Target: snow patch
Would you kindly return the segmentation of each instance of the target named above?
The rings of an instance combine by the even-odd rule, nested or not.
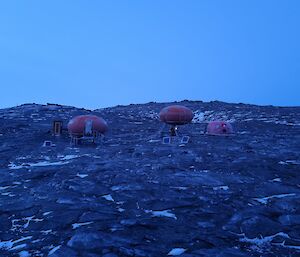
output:
[[[106,195],[103,195],[102,198],[106,199],[108,201],[113,201],[114,203],[114,200],[110,194]]]
[[[124,212],[126,210],[122,208],[120,208],[116,209],[120,212]]]
[[[80,155],[66,155],[64,156],[62,155],[58,157],[62,160],[70,160],[75,159],[80,157]]]
[[[183,190],[187,190],[188,188],[189,187],[177,186],[171,186],[170,188],[174,189]]]
[[[55,247],[49,251],[48,256],[52,255],[54,253],[59,249],[61,248],[61,245]]]
[[[180,255],[186,251],[186,249],[182,248],[175,248],[171,250],[168,254],[170,256],[176,256]]]
[[[273,182],[282,182],[281,178],[276,178],[274,179],[270,180]]]
[[[8,166],[9,169],[13,169],[13,170],[25,168],[34,167],[41,167],[52,166],[56,166],[65,165],[69,163],[67,160],[66,162],[60,161],[56,162],[40,161],[42,162],[32,163],[24,163],[20,165],[17,165],[13,163],[10,163]]]
[[[88,176],[88,174],[83,174],[77,173],[76,176],[82,178],[84,178]]]
[[[285,161],[281,161],[277,164],[284,165],[300,165],[300,161],[294,160],[287,160]]]
[[[253,199],[263,204],[267,204],[268,202],[268,200],[275,198],[279,199],[282,198],[294,196],[296,196],[296,194],[294,193],[291,193],[287,194],[282,194],[274,195],[266,197],[260,198],[255,198]]]
[[[21,220],[26,220],[27,221],[23,226],[23,228],[28,228],[29,225],[31,221],[38,222],[44,221],[42,220],[44,219],[40,219],[36,218],[34,219],[35,216],[30,216],[32,217],[26,217]]]
[[[145,210],[146,213],[151,213],[152,215],[152,217],[162,217],[175,218],[173,219],[177,220],[177,218],[175,214],[174,214],[169,210],[156,211],[150,210]]]
[[[32,236],[26,236],[28,237],[23,237],[14,241],[13,240],[5,241],[0,241],[0,249],[7,250],[13,249],[14,244],[28,240],[32,238]]]
[[[30,257],[31,256],[29,252],[25,251],[21,251],[20,253],[19,251],[19,257]]]
[[[253,238],[249,238],[244,235],[246,234],[242,234],[243,238],[242,238],[238,241],[243,242],[254,244],[258,246],[263,246],[263,245],[271,243],[274,238],[278,236],[280,236],[286,238],[290,238],[286,233],[280,232],[274,235],[263,237],[262,236],[259,238],[257,237]]]
[[[230,188],[227,186],[219,186],[217,187],[213,187],[213,190],[224,190],[226,191]]]
[[[194,112],[194,116],[192,120],[192,123],[200,123],[204,122],[205,118],[204,113],[199,111],[200,110],[198,110]]]
[[[284,239],[282,243],[272,243],[273,239],[276,237],[281,237],[285,239],[290,239],[295,240],[297,239],[292,239],[289,235],[283,232],[278,232],[276,234],[264,237],[261,236],[260,238],[257,237],[253,238],[249,238],[245,236],[245,234],[238,235],[244,237],[238,240],[241,242],[248,243],[254,245],[256,249],[260,251],[261,249],[262,248],[267,247],[271,245],[276,245],[285,248],[300,250],[300,246],[288,245],[285,244],[285,240]]]
[[[45,212],[44,211],[43,216],[46,216],[52,213],[54,211],[47,211],[49,212]]]
[[[89,222],[79,223],[76,223],[72,224],[72,228],[75,229],[79,228],[79,227],[88,225],[93,223],[93,221]]]
[[[46,160],[34,163],[22,163],[21,165],[17,165],[17,164],[11,162],[8,166],[9,169],[13,169],[14,170],[23,168],[34,167],[56,166],[57,166],[69,164],[71,160],[82,157],[89,157],[92,155],[88,154],[83,154],[85,155],[60,155],[58,156],[59,160],[57,161],[51,162],[49,157],[45,156],[44,159]]]
[[[40,232],[43,234],[47,235],[53,232],[52,229],[48,229],[50,230],[41,230]]]
[[[28,245],[26,244],[19,244],[21,245],[16,245],[16,246],[8,250],[11,251],[19,250],[26,247]]]
[[[148,142],[152,143],[157,142],[161,142],[161,140],[154,139],[150,139]]]
[[[2,186],[4,187],[0,186],[0,190],[6,190],[6,189],[11,187],[9,186]]]

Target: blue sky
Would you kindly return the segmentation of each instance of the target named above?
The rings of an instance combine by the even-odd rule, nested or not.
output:
[[[0,2],[0,78],[1,96],[0,107],[7,107],[30,102],[43,103],[50,102],[92,108],[111,106],[119,104],[142,103],[152,101],[170,101],[187,99],[208,101],[219,100],[230,102],[241,102],[268,105],[300,105],[300,0],[186,0],[127,0],[111,1],[91,0],[87,1],[65,0],[38,1],[24,0],[10,0]]]

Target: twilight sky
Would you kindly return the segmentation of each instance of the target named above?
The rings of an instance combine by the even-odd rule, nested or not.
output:
[[[170,101],[187,99],[208,101],[213,100],[250,103],[266,105],[300,105],[300,0],[129,0],[87,0],[53,0],[49,1],[29,0],[0,1],[0,83],[1,93],[0,108],[8,107],[24,103],[56,103],[89,108],[107,107],[119,104],[142,103],[152,101]]]

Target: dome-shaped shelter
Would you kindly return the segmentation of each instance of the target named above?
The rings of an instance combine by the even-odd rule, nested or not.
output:
[[[75,139],[75,144],[78,138],[79,139],[90,139],[94,142],[97,137],[103,135],[108,129],[108,127],[106,121],[100,117],[95,115],[80,115],[71,119],[68,124],[68,130],[73,140]]]
[[[168,134],[169,134],[170,138],[167,140],[170,141],[172,137],[174,137],[178,136],[178,130],[177,126],[187,124],[191,122],[194,116],[193,111],[188,108],[184,106],[178,105],[172,105],[164,108],[160,111],[159,116],[161,121],[170,126]],[[165,125],[160,134],[164,134],[163,131],[165,127]]]
[[[209,135],[227,135],[234,134],[234,131],[232,126],[229,122],[221,121],[211,121],[213,122],[209,122],[207,126],[206,133]]]
[[[191,122],[194,116],[192,111],[188,108],[184,106],[178,105],[171,105],[173,106],[168,106],[162,109],[159,115],[161,121],[170,125],[183,125]]]

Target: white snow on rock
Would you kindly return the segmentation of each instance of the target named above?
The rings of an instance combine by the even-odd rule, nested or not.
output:
[[[287,161],[282,161],[278,162],[278,164],[283,165],[300,165],[300,161],[294,160],[285,160]]]
[[[14,240],[4,241],[0,241],[0,249],[5,250],[9,250],[14,248],[14,244],[16,244],[20,242],[22,242],[26,240],[28,240],[32,238],[32,236],[26,236],[28,237],[23,237],[17,240],[13,241]]]
[[[273,182],[282,182],[281,178],[276,178],[274,179],[270,180]]]
[[[91,222],[77,223],[72,224],[72,228],[75,229],[79,228],[79,227],[88,225],[93,223],[93,221],[89,221]]]
[[[42,162],[32,163],[24,163],[21,165],[17,165],[13,163],[10,163],[8,166],[9,169],[13,169],[13,170],[25,168],[34,167],[39,167],[54,166],[65,165],[69,163],[69,161],[64,162],[62,161],[55,162],[41,161]]]
[[[29,252],[24,250],[24,251],[19,252],[19,257],[30,257],[31,255]]]
[[[82,155],[61,155],[59,156],[61,160],[67,160],[65,161],[76,159],[82,157],[89,157],[92,155],[90,154],[84,154]]]
[[[169,210],[156,211],[150,210],[145,210],[146,213],[151,213],[152,215],[152,217],[165,217],[177,219],[176,215],[174,214]]]
[[[199,111],[200,110],[198,110],[194,112],[194,116],[192,120],[192,123],[200,123],[204,122],[205,118],[204,113]]]
[[[14,163],[10,163],[8,166],[9,169],[13,169],[13,170],[25,168],[36,167],[55,166],[65,165],[71,163],[69,162],[73,160],[82,157],[89,157],[92,155],[88,154],[85,154],[81,155],[59,155],[57,161],[53,161],[51,162],[49,157],[47,156],[42,157],[45,159],[45,160],[34,163],[23,163],[20,165],[18,165]]]
[[[6,196],[12,197],[16,195],[14,194],[13,194],[10,192],[4,192],[6,193],[1,193],[1,195]]]
[[[139,114],[140,117],[143,118],[155,120],[159,118],[159,114],[158,113],[154,111],[144,112],[140,111]]]
[[[24,244],[17,245],[10,249],[8,250],[10,251],[14,251],[19,250],[26,247],[28,245],[24,243]]]
[[[13,244],[14,243],[10,240],[11,241],[0,241],[0,249],[8,250],[8,249],[12,248]]]
[[[52,229],[48,229],[50,230],[41,230],[40,232],[43,234],[47,235],[53,232]]]
[[[58,157],[62,160],[70,160],[75,159],[80,157],[80,155],[59,155]]]
[[[161,142],[161,140],[159,139],[150,139],[148,142],[152,143],[157,142]]]
[[[114,201],[114,200],[110,194],[106,195],[103,195],[102,198],[106,199],[108,201]]]
[[[176,256],[180,255],[186,251],[186,249],[182,248],[175,248],[171,250],[168,254],[170,256]]]
[[[49,212],[45,212],[44,211],[43,216],[46,216],[52,213],[54,211],[47,211]]]
[[[227,186],[219,186],[217,187],[213,187],[213,190],[224,190],[226,191],[230,188]]]
[[[294,160],[287,160],[286,162],[287,164],[300,165],[300,161]]]
[[[257,250],[258,250],[264,247],[268,247],[270,245],[275,245],[280,246],[284,248],[294,249],[296,250],[300,250],[300,246],[294,245],[286,245],[284,239],[282,243],[272,243],[273,239],[276,237],[281,237],[285,239],[292,239],[289,235],[283,232],[278,232],[276,234],[264,237],[260,236],[262,237],[249,238],[244,235],[246,234],[241,234],[238,236],[243,236],[243,238],[240,238],[239,241],[242,242],[251,244],[255,246]]]
[[[43,219],[33,218],[36,216],[32,216],[30,217],[26,217],[21,220],[26,220],[27,221],[23,226],[23,228],[28,228],[29,225],[31,221],[35,222],[39,222],[43,221]]]
[[[62,204],[74,204],[74,201],[72,199],[68,198],[61,197],[63,198],[59,198],[56,202]]]
[[[260,198],[255,198],[253,199],[263,204],[267,204],[268,202],[268,200],[275,198],[281,199],[279,198],[289,197],[296,196],[296,194],[294,193],[290,193],[288,194],[281,194],[269,196]]]
[[[282,243],[272,243],[273,245],[277,245],[283,247],[283,248],[287,248],[291,249],[300,250],[300,246],[294,245],[286,245],[284,240]]]
[[[270,243],[276,236],[280,236],[286,238],[290,238],[286,233],[280,232],[273,235],[264,237],[257,238],[259,237],[252,238],[249,238],[244,235],[246,234],[242,234],[243,238],[242,238],[238,241],[243,242],[254,244],[260,246]]]
[[[82,178],[84,178],[88,176],[88,174],[83,174],[77,173],[76,176]]]
[[[177,186],[172,186],[169,188],[180,190],[187,190],[188,188],[189,187]]]
[[[6,190],[6,189],[11,187],[9,186],[2,186],[4,187],[0,186],[0,190]]]
[[[52,255],[54,253],[59,249],[61,248],[61,245],[55,247],[49,251],[48,256]]]
[[[278,164],[283,165],[287,165],[287,163],[283,161],[279,161],[281,162],[278,162]]]

